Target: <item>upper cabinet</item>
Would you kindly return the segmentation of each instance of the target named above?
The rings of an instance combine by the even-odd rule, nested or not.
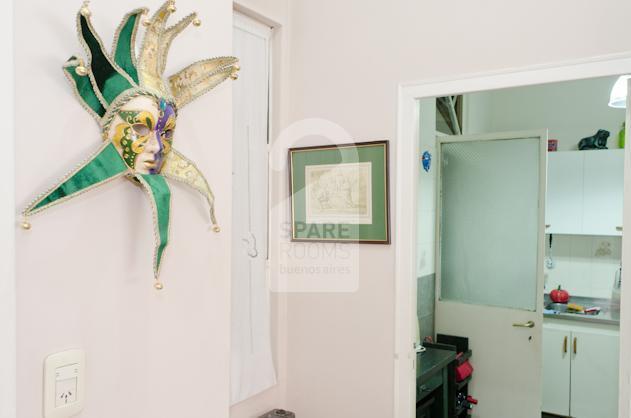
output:
[[[557,234],[580,234],[582,229],[584,192],[583,187],[584,156],[585,152],[550,152],[548,156],[548,171],[546,205],[546,232]]]
[[[548,174],[546,208],[546,232],[554,234],[601,235],[605,236],[622,235],[624,163],[624,149],[606,150],[553,152],[548,154]]]
[[[582,233],[588,235],[621,235],[623,211],[624,165],[624,150],[618,149],[614,150],[606,150],[585,152],[584,169],[584,213],[582,227]]]

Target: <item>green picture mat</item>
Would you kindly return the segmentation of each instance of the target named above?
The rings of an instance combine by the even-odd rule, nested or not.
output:
[[[292,239],[297,240],[332,241],[354,241],[389,242],[387,178],[387,143],[381,142],[364,145],[360,144],[327,148],[299,149],[290,150],[292,202]],[[373,224],[306,224],[305,166],[358,163],[371,161],[372,220]]]

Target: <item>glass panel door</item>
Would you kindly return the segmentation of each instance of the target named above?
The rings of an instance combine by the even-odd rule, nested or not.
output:
[[[440,138],[440,214],[440,300],[480,305],[535,311],[537,300],[538,255],[540,227],[540,209],[542,203],[540,162],[541,156],[541,136],[501,138],[495,134],[491,139],[460,139],[456,137]]]

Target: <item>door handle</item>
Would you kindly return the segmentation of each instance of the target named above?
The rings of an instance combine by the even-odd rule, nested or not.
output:
[[[574,337],[573,342],[573,352],[575,356],[577,353],[577,337]]]
[[[513,327],[521,327],[530,328],[534,328],[535,324],[533,321],[528,321],[525,323],[513,323]]]
[[[568,337],[566,336],[564,337],[563,346],[563,353],[566,354],[567,352],[567,347]]]

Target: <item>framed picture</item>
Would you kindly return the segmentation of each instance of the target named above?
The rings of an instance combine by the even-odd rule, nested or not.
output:
[[[297,148],[289,149],[290,182],[292,225],[291,232],[293,241],[356,242],[361,243],[390,244],[389,207],[389,174],[388,141],[369,142]]]

